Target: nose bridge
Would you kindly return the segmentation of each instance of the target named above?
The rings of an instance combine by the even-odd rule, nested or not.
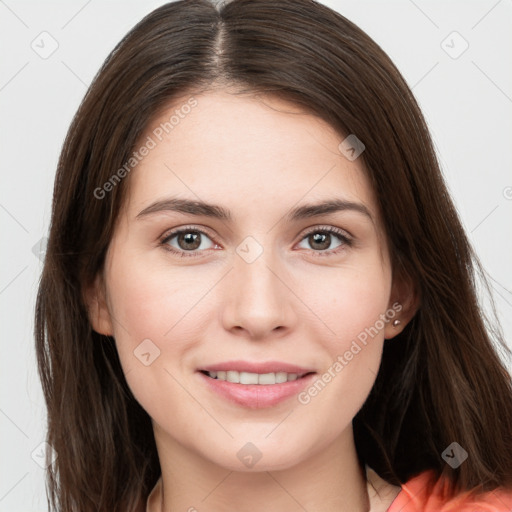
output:
[[[247,237],[236,249],[229,287],[228,302],[224,319],[226,323],[225,327],[229,329],[235,328],[241,328],[247,331],[254,337],[260,337],[271,333],[274,329],[288,326],[291,321],[289,297],[289,292],[279,276],[281,266],[278,258],[272,248],[264,245],[253,237]]]

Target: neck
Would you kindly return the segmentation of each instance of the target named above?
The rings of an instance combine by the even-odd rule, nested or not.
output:
[[[265,470],[233,471],[223,468],[195,452],[191,451],[164,433],[154,424],[156,441],[162,472],[162,483],[151,501],[149,512],[166,512],[172,510],[199,510],[206,509],[210,512],[219,512],[228,509],[243,512],[262,510],[269,512],[294,512],[306,510],[321,510],[325,512],[368,512],[370,508],[365,472],[357,458],[351,426],[332,443],[289,468],[276,470],[269,468]]]

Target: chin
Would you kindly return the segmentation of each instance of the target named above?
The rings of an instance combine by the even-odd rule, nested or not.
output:
[[[211,452],[209,455],[211,462],[228,470],[233,471],[247,473],[255,473],[267,471],[276,471],[288,469],[302,463],[307,457],[307,452],[303,450],[305,446],[310,439],[306,440],[298,445],[302,447],[300,453],[296,447],[297,443],[286,445],[281,442],[277,439],[271,442],[267,439],[258,440],[253,437],[254,441],[235,442],[231,441],[230,445],[234,448],[227,448],[219,458],[212,458]]]

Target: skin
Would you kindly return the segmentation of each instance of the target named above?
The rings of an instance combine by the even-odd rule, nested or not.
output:
[[[95,331],[114,336],[124,373],[134,395],[152,419],[162,471],[163,492],[155,496],[152,510],[265,511],[369,511],[366,479],[357,461],[351,422],[373,387],[385,341],[399,333],[413,314],[411,286],[393,278],[388,248],[375,196],[366,177],[361,159],[349,161],[337,149],[343,138],[325,122],[284,101],[269,97],[237,96],[223,89],[194,96],[199,104],[140,162],[129,178],[129,192],[108,251],[104,271],[90,291],[90,317]],[[403,305],[397,327],[389,321],[320,393],[304,405],[294,397],[270,408],[250,409],[229,402],[208,389],[196,370],[202,366],[234,359],[258,361],[279,360],[314,369],[321,375],[346,351],[361,332],[373,325],[396,301]],[[167,211],[136,217],[152,203],[171,196],[215,203],[231,211],[232,221]],[[372,218],[355,211],[341,211],[292,222],[284,218],[291,208],[336,197],[365,205]],[[182,257],[167,250],[161,240],[172,228],[205,228],[196,257]],[[334,235],[319,249],[307,232],[319,227],[336,227],[351,235],[352,244],[348,245]],[[264,252],[250,264],[235,251],[248,235],[254,238]],[[133,352],[147,338],[161,353],[146,367]],[[252,468],[245,466],[236,454],[250,441],[263,456]],[[151,123],[142,141],[189,97],[174,103]],[[188,246],[176,236],[166,244],[184,253]],[[385,510],[385,497],[372,499],[371,511]],[[384,483],[382,493],[394,497],[399,489]]]

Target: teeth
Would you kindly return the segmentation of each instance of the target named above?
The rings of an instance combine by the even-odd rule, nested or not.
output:
[[[258,384],[267,385],[276,383],[277,377],[275,373],[269,373],[265,374],[259,374],[258,377]],[[286,378],[286,373],[285,375],[285,380]],[[286,382],[286,380],[283,381]]]
[[[215,379],[227,381],[232,383],[268,385],[282,383],[296,380],[303,375],[292,373],[281,372],[261,374],[245,372],[231,371],[213,371],[211,372],[207,372],[210,377]]]
[[[236,371],[227,371],[226,374],[226,380],[229,382],[236,383],[240,383],[240,381],[241,375]],[[244,383],[246,382],[241,382]]]
[[[227,378],[228,382],[238,382],[242,384],[257,384],[259,383],[258,379],[259,375],[255,373],[241,372],[240,372],[235,371],[227,373],[229,378],[229,373],[233,373],[234,374],[239,375],[239,380],[235,381],[231,381]]]
[[[275,373],[275,383],[282,383],[287,381],[288,380],[287,373],[285,372],[279,372]]]

